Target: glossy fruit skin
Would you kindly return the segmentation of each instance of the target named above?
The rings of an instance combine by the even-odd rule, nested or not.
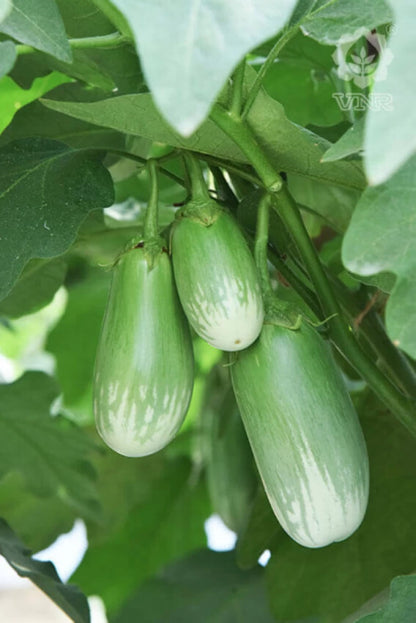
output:
[[[213,222],[207,225],[202,220],[184,216],[175,223],[172,236],[172,256],[176,283],[182,306],[190,323],[196,332],[212,346],[227,351],[236,351],[247,347],[257,338],[260,332],[264,315],[260,286],[256,266],[245,239],[233,217],[221,209]]]
[[[188,409],[193,389],[193,353],[189,327],[180,306],[174,284],[171,264],[168,254],[162,250],[153,260],[151,269],[144,248],[133,248],[120,257],[115,267],[96,358],[94,381],[94,410],[98,431],[108,446],[120,454],[131,457],[144,456],[156,452],[168,444],[179,430]]]
[[[252,454],[231,387],[219,406],[207,408],[203,414],[203,419],[205,435],[205,450],[207,483],[213,509],[221,518],[227,527],[238,534],[245,527],[257,487],[257,481]]]
[[[313,548],[322,547],[345,539],[353,533],[362,522],[367,507],[369,483],[369,471],[367,451],[358,418],[340,373],[334,362],[329,347],[314,329],[303,322],[299,330],[292,330],[273,324],[265,324],[259,339],[253,346],[239,354],[234,364],[230,366],[234,391],[262,481],[274,513],[289,536],[302,545]]]

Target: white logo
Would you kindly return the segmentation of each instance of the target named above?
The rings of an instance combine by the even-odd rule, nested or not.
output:
[[[340,78],[346,81],[351,81],[360,88],[364,88],[370,85],[372,82],[385,80],[387,76],[387,69],[393,59],[393,55],[391,51],[387,46],[387,42],[386,37],[377,33],[372,33],[364,32],[359,28],[352,36],[344,37],[339,40],[337,47],[332,57],[337,66],[337,73]],[[362,45],[357,47],[357,42],[362,38]]]

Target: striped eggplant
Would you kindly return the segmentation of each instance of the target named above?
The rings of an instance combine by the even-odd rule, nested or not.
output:
[[[357,416],[339,370],[336,366],[328,345],[311,326],[304,321],[298,330],[291,330],[273,323],[265,324],[259,339],[254,345],[239,354],[231,368],[232,381],[237,401],[263,484],[274,512],[285,531],[299,544],[313,548],[322,547],[347,538],[358,528],[365,514],[368,499],[369,471],[366,446]]]
[[[205,215],[204,208],[198,213],[186,207],[179,215],[173,229],[172,240],[172,254],[175,277],[181,303],[190,323],[198,335],[214,347],[228,351],[235,351],[243,349],[250,345],[259,335],[264,317],[262,298],[256,266],[244,237],[233,217],[213,202],[214,208]]]
[[[97,354],[94,379],[94,409],[98,431],[108,446],[120,454],[131,457],[143,456],[156,452],[168,444],[179,430],[188,408],[193,388],[193,353],[189,328],[179,302],[175,288],[170,260],[165,249],[149,256],[145,248],[138,246],[131,249],[121,256],[115,267]]]
[[[231,387],[230,387],[218,405],[208,405],[203,414],[203,419],[205,434],[205,449],[207,484],[214,511],[219,515],[229,529],[237,533],[241,532],[247,521],[255,494],[257,485],[257,480],[252,453],[247,438]]]

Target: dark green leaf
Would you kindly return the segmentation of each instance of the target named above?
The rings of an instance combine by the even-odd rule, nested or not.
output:
[[[13,7],[11,12],[0,26],[0,31],[23,43],[54,56],[63,61],[71,62],[72,56],[62,20],[54,0],[36,0],[36,4],[30,0],[13,0]]]
[[[110,205],[113,199],[113,185],[108,171],[103,167],[97,154],[74,150],[61,143],[44,139],[28,139],[14,142],[0,149],[0,219],[4,224],[0,246],[0,297],[4,297],[10,290],[27,261],[33,258],[47,258],[62,254],[74,240],[78,227],[90,210]]]
[[[342,137],[326,151],[322,158],[322,162],[330,162],[345,158],[352,155],[360,154],[363,148],[364,134],[364,124],[365,118],[361,117],[352,127],[348,129]]]
[[[6,298],[0,301],[0,314],[10,317],[19,317],[36,311],[50,302],[58,289],[62,284],[66,273],[67,265],[63,259],[59,258],[55,260],[31,260],[24,269],[15,285]]]
[[[53,379],[40,372],[29,372],[14,383],[0,386],[0,441],[0,477],[14,470],[21,472],[32,492],[39,496],[48,496],[58,493],[60,498],[76,508],[85,515],[96,517],[98,510],[93,469],[87,461],[93,445],[84,432],[62,417],[52,417],[50,413],[51,403],[57,398],[58,388]]]
[[[118,609],[121,605],[146,578],[152,575],[165,564],[190,551],[204,546],[206,538],[202,524],[210,512],[206,492],[201,483],[195,484],[190,479],[191,467],[187,459],[167,463],[161,478],[154,483],[146,499],[131,509],[127,518],[115,533],[104,542],[93,543],[89,534],[90,546],[81,565],[72,578],[89,594],[100,594],[111,612]]]
[[[345,41],[357,39],[357,33],[359,29],[370,31],[380,25],[392,21],[392,11],[385,0],[338,0],[330,1],[326,0],[311,11],[301,23],[304,32],[319,41],[326,44],[336,44],[341,38]]]
[[[0,552],[11,566],[20,576],[28,578],[56,603],[75,623],[90,623],[89,605],[86,598],[76,586],[63,584],[56,572],[54,565],[50,562],[43,562],[35,560],[31,557],[30,552],[18,538],[4,520],[0,518]]]
[[[371,468],[370,498],[367,513],[361,526],[356,533],[343,542],[320,549],[306,549],[287,538],[279,542],[267,567],[270,596],[276,618],[291,621],[299,617],[311,615],[323,616],[325,623],[337,623],[382,589],[395,575],[412,572],[416,566],[416,535],[414,529],[414,518],[416,511],[416,503],[413,484],[416,477],[415,441],[369,393],[362,397],[358,408],[363,415],[362,422],[367,443]]]
[[[11,41],[0,41],[0,78],[7,74],[12,68],[15,62],[16,58],[16,51],[15,44]]]
[[[391,339],[412,357],[416,357],[416,334],[414,330],[414,319],[416,312],[416,224],[415,213],[416,191],[416,157],[414,157],[387,182],[380,186],[366,190],[359,201],[343,243],[343,261],[347,268],[356,274],[371,275],[384,271],[394,272],[398,277],[387,305],[386,314],[387,330]]]
[[[240,622],[273,623],[275,620],[269,610],[263,580],[263,571],[259,568],[243,572],[235,565],[233,553],[221,553],[205,550],[194,554],[167,567],[153,579],[147,581],[112,621],[112,623],[130,623],[134,621],[148,621],[154,623],[190,623],[201,622],[223,623]]]

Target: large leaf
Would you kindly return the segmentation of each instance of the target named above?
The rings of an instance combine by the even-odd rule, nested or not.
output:
[[[113,0],[113,2],[126,16],[133,31],[147,81],[159,109],[167,121],[183,136],[190,136],[206,117],[212,104],[233,68],[248,51],[280,30],[288,19],[295,5],[295,0],[246,0],[243,4],[213,0],[177,0],[173,2],[152,2],[148,0]]]
[[[379,25],[392,21],[392,13],[388,4],[385,0],[332,0],[334,1],[318,2],[317,7],[307,14],[301,23],[303,31],[322,43],[331,44],[336,44],[340,41],[352,41],[356,39],[359,32],[363,33],[370,31]]]
[[[269,609],[263,579],[263,570],[258,567],[250,571],[242,571],[236,567],[233,552],[220,553],[206,550],[197,552],[186,558],[167,567],[153,579],[147,581],[123,608],[111,622],[116,623],[130,623],[134,621],[152,621],[152,623],[194,623],[198,621],[217,623],[241,622],[271,623],[275,621]]]
[[[75,623],[90,623],[89,605],[86,598],[76,586],[63,584],[51,562],[43,562],[32,559],[30,552],[19,539],[4,520],[0,518],[0,554],[3,555],[12,568],[22,577],[28,578],[53,600]],[[19,607],[16,603],[16,613]]]
[[[377,187],[367,189],[363,194],[354,213],[343,243],[343,261],[347,268],[356,274],[371,275],[384,271],[392,272],[397,275],[397,280],[387,305],[386,316],[387,331],[395,344],[416,359],[416,333],[414,329],[414,320],[416,313],[416,222],[415,215],[416,193],[416,155],[386,183]]]
[[[0,301],[0,314],[10,317],[19,317],[36,311],[50,302],[58,289],[62,284],[66,273],[67,265],[63,259],[59,258],[55,260],[33,260],[28,263],[22,273],[19,279],[7,297]]]
[[[416,575],[409,575],[407,576],[400,576],[393,579],[390,590],[390,599],[385,606],[373,613],[356,619],[357,623],[391,623],[404,622],[416,620]]]
[[[56,4],[54,0],[20,0],[13,0],[13,6],[12,10],[0,26],[0,31],[23,43],[54,56],[63,61],[71,62],[72,58],[71,50],[67,39],[64,26]]]
[[[383,589],[394,575],[412,572],[416,566],[416,535],[414,529],[416,506],[413,483],[416,476],[415,441],[370,394],[359,405],[359,410],[363,415],[362,422],[368,448],[371,468],[370,496],[368,509],[363,522],[358,531],[345,541],[320,549],[306,549],[287,538],[277,544],[267,568],[270,596],[276,618],[289,622],[300,617],[310,615],[322,616],[325,623],[338,623],[376,593]]]
[[[121,605],[144,580],[160,569],[163,565],[188,552],[204,546],[206,538],[202,524],[209,514],[207,495],[201,483],[197,484],[190,479],[190,466],[187,460],[168,462],[160,479],[153,483],[147,497],[131,509],[125,521],[106,541],[93,543],[89,532],[90,546],[80,566],[73,576],[74,581],[80,585],[87,594],[100,594],[111,612],[118,609]]]
[[[97,124],[126,133],[144,137],[154,141],[203,153],[234,161],[247,162],[247,159],[229,138],[209,119],[189,139],[183,138],[167,125],[154,107],[150,94],[127,95],[91,103],[84,103],[48,100],[43,100],[44,104],[52,109],[75,117],[92,124]],[[364,176],[357,165],[347,162],[321,164],[320,159],[330,144],[316,135],[297,126],[288,120],[281,105],[261,91],[251,108],[248,120],[258,140],[273,161],[277,170],[296,173],[331,184],[338,184],[349,188],[362,189],[365,183]],[[247,68],[247,85],[251,85],[256,74],[254,70]]]
[[[92,443],[82,430],[75,428],[73,424],[61,417],[51,417],[50,412],[51,403],[55,400],[58,394],[58,389],[53,379],[40,372],[28,372],[20,379],[14,383],[0,386],[0,441],[0,477],[14,470],[19,471],[23,474],[29,488],[38,496],[48,496],[58,493],[60,498],[76,508],[85,515],[96,517],[98,508],[92,467],[87,461],[92,448]]]
[[[416,4],[411,0],[404,0],[391,3],[394,10],[395,18],[394,28],[388,44],[388,52],[383,55],[375,76],[376,82],[373,89],[374,97],[378,93],[389,98],[389,105],[373,106],[369,109],[365,135],[365,166],[370,183],[379,184],[387,180],[416,150],[416,134],[414,130],[416,119],[414,71],[414,60],[416,53],[416,40],[414,36],[416,25]]]
[[[0,134],[9,125],[17,111],[21,108],[35,100],[62,83],[70,81],[68,77],[58,72],[53,72],[46,76],[35,79],[29,89],[23,89],[8,76],[4,76],[0,81],[0,96],[1,100],[0,119]]]
[[[113,199],[113,188],[110,175],[101,163],[101,157],[94,153],[73,150],[61,143],[45,139],[26,139],[9,144],[0,149],[0,220],[2,224],[2,236],[0,242],[0,298],[4,297],[10,290],[27,261],[32,258],[46,258],[62,254],[74,240],[78,227],[90,210],[110,205]]]

